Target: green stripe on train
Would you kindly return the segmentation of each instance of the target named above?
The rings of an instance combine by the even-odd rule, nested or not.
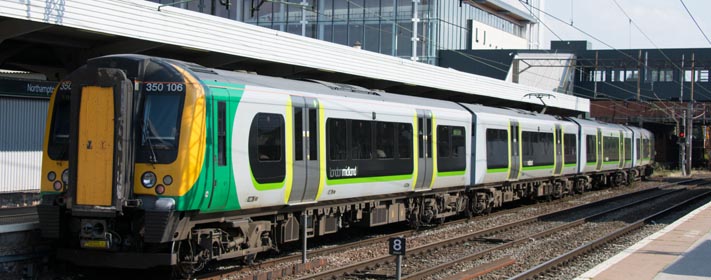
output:
[[[371,177],[353,178],[326,179],[327,185],[335,185],[350,184],[367,183],[380,182],[393,181],[408,180],[412,180],[412,174],[406,174],[402,175],[378,176]]]
[[[543,165],[539,166],[526,166],[522,167],[522,170],[530,171],[533,170],[540,170],[549,169],[553,169],[554,165]]]
[[[439,172],[438,171],[437,176],[441,177],[450,176],[461,176],[465,174],[465,170],[461,170],[457,171],[451,171]]]
[[[508,167],[503,167],[505,168],[495,168],[487,169],[486,173],[498,173],[507,172],[509,170]]]

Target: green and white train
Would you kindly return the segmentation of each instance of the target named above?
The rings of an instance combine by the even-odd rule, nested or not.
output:
[[[43,236],[58,239],[58,257],[81,265],[138,268],[173,265],[189,273],[201,268],[207,261],[231,258],[252,258],[258,253],[277,248],[280,244],[299,240],[300,216],[308,216],[307,236],[314,239],[353,226],[369,227],[394,223],[415,226],[439,223],[449,216],[481,214],[508,202],[526,198],[558,197],[599,187],[625,184],[651,174],[653,136],[648,130],[593,121],[387,93],[354,86],[316,81],[300,81],[205,68],[191,63],[138,55],[115,55],[93,59],[63,80],[51,96],[44,147],[42,201],[38,209]]]

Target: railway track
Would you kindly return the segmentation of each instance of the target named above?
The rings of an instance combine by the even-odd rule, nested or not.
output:
[[[250,277],[251,273],[257,271],[266,271],[281,264],[290,263],[299,263],[301,256],[300,254],[286,256],[264,260],[252,266],[246,266],[215,271],[198,275],[196,279],[223,279],[229,277]],[[360,247],[375,246],[378,244],[383,244],[383,248],[390,237],[410,237],[423,231],[408,230],[404,231],[388,234],[335,246],[317,249],[309,251],[309,257],[311,258],[328,255],[349,250]],[[471,237],[475,239],[487,235],[491,235],[509,230],[516,227],[520,228],[532,223],[545,217],[551,218],[556,214],[546,214],[508,224],[506,225],[482,231],[478,237]],[[606,202],[613,201],[623,201],[633,196],[654,192],[661,188],[669,187],[682,184],[693,184],[701,179],[692,179],[690,180],[683,180],[644,190],[626,194],[612,198]],[[344,267],[339,271],[333,271],[329,274],[317,275],[307,275],[302,279],[341,277],[368,266],[372,265],[364,262],[361,268],[352,268]],[[444,226],[466,223],[475,223],[482,219],[490,218],[490,216],[480,216],[467,220],[466,219],[454,221],[444,224]],[[592,207],[605,202],[599,201],[575,207],[569,207],[568,210],[573,209],[583,209]],[[370,260],[371,263],[387,263],[393,258],[389,256],[384,256]],[[501,210],[491,214],[493,215],[505,215],[521,210],[518,208]],[[579,195],[558,200],[556,202],[564,202],[577,199]],[[408,255],[412,255],[413,251],[408,249]],[[456,242],[465,242],[466,238]]]
[[[441,271],[447,270],[459,263],[481,258],[496,251],[500,251],[560,232],[570,228],[579,226],[597,217],[654,199],[668,195],[671,191],[655,188],[617,197],[612,199],[572,208],[515,222],[438,242],[421,246],[408,250],[408,268],[403,271],[406,279],[424,279]],[[381,271],[388,271],[393,272],[392,266],[393,256],[382,256],[347,266],[319,273],[304,276],[299,279],[322,279],[376,277],[384,277],[391,276]],[[449,259],[441,264],[427,267],[413,265],[413,260],[426,255],[421,262],[426,263],[432,262],[432,255],[441,254],[451,254],[451,248],[466,244],[478,242],[488,249],[479,250],[475,253],[466,255],[457,259]],[[523,235],[513,240],[507,240],[500,237],[515,235],[511,233],[525,227],[537,227],[537,223],[543,224],[547,220],[552,220],[556,217],[571,217],[574,212],[587,211],[595,207],[608,209],[604,211],[593,211],[597,213],[585,215],[573,221],[545,226],[536,234]],[[636,196],[644,196],[634,203],[618,203],[622,201],[630,200]],[[613,207],[609,204],[620,205]],[[503,263],[507,262],[504,257]]]
[[[24,223],[28,223],[37,222],[37,212],[36,207],[32,206],[28,207],[12,207],[0,208],[0,226],[17,224]]]
[[[685,207],[690,203],[697,200],[711,196],[711,191],[706,191],[692,196],[681,202],[672,205],[660,211],[650,214],[599,238],[578,247],[538,265],[515,276],[511,279],[534,279],[540,276],[545,276],[545,274],[555,274],[558,268],[564,265],[572,263],[578,258],[590,253],[598,248],[634,231],[638,230],[651,222]]]

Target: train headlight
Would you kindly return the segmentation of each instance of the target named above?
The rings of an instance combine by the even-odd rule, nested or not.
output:
[[[172,176],[168,175],[167,175],[163,177],[163,183],[166,185],[170,185],[173,183],[173,179]]]
[[[146,188],[151,188],[155,186],[157,179],[156,175],[152,172],[149,171],[142,174],[141,181],[142,185]]]
[[[56,173],[54,171],[50,171],[47,175],[47,179],[51,182],[55,180],[56,178]]]
[[[55,191],[59,191],[62,190],[63,186],[62,182],[58,181],[55,181],[53,185],[53,187]]]
[[[69,174],[68,173],[68,169],[65,169],[62,173],[62,181],[66,186],[68,183],[68,178]]]
[[[155,191],[158,194],[163,194],[165,191],[165,187],[162,185],[160,184],[156,186]]]

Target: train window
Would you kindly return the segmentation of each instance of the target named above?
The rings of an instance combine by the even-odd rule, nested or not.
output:
[[[524,166],[536,166],[549,165],[553,164],[554,159],[553,150],[554,143],[553,140],[553,133],[547,133],[524,131],[521,138],[522,144],[522,160]]]
[[[398,158],[403,159],[407,159],[411,158],[412,152],[413,138],[412,140],[413,135],[412,124],[399,123],[398,126],[398,148],[397,146],[398,154]]]
[[[576,136],[575,134],[564,134],[564,162],[567,163],[576,163],[576,153],[577,149]]]
[[[423,158],[423,144],[419,139],[423,139],[424,130],[423,129],[422,119],[420,118],[419,117],[417,123],[418,129],[418,142],[420,143],[418,146],[418,156],[419,158]]]
[[[304,136],[303,129],[303,108],[299,107],[295,107],[294,110],[294,151],[294,160],[303,160],[304,147],[303,136]]]
[[[464,128],[455,126],[437,126],[437,138],[438,152],[437,156],[439,160],[437,166],[437,172],[458,171],[464,170],[466,167],[464,144],[465,140],[464,135]]]
[[[632,158],[632,153],[631,138],[624,138],[624,146],[625,156],[625,160],[631,160]]]
[[[450,126],[438,126],[437,129],[438,129],[437,134],[438,156],[440,158],[446,158],[450,156],[451,145],[450,138]]]
[[[465,157],[466,150],[465,149],[465,131],[464,127],[452,127],[451,131],[452,153],[452,157],[455,158]]]
[[[309,160],[318,160],[318,138],[319,140],[318,131],[318,118],[317,109],[313,108],[308,109],[309,119]]]
[[[179,122],[178,118],[180,111],[181,95],[154,94],[145,95],[142,125],[142,132],[140,137],[142,146],[152,146],[152,149],[165,150],[175,149],[177,146],[177,139],[179,127]]]
[[[603,147],[604,161],[618,161],[619,159],[619,137],[614,137],[607,136],[603,137]]]
[[[637,148],[636,151],[637,149],[637,154],[636,159],[639,160],[641,159],[641,152],[640,139],[635,139],[635,143]]]
[[[273,114],[259,113],[256,118],[257,122],[257,136],[258,144],[257,142],[258,160],[261,161],[280,161],[282,157],[283,143],[282,137],[284,126],[282,115]]]
[[[352,159],[356,160],[371,159],[372,157],[372,136],[371,121],[353,120],[351,122],[351,132],[352,138],[351,153]]]
[[[328,140],[329,152],[329,156],[331,160],[347,160],[347,133],[346,120],[342,119],[328,119],[327,124],[328,129],[327,133],[329,141]]]
[[[508,167],[508,161],[509,163],[508,154],[508,131],[503,129],[487,129],[486,132],[487,161],[487,167],[488,169]]]
[[[395,127],[394,123],[382,122],[376,122],[376,139],[375,137],[376,144],[376,157],[384,159],[390,159],[394,158],[395,138]]]
[[[255,180],[260,184],[282,182],[285,177],[285,156],[284,135],[285,131],[284,118],[281,114],[265,113],[258,113],[253,120],[250,128],[248,150],[251,170]]]
[[[427,117],[426,122],[427,133],[426,144],[427,148],[426,152],[427,154],[427,158],[431,158],[432,156],[432,144],[433,134],[432,119]]]
[[[218,104],[218,114],[217,119],[218,123],[217,128],[217,138],[218,144],[217,142],[218,166],[226,166],[226,102],[221,100]]]
[[[48,154],[51,159],[56,160],[64,160],[68,159],[68,148],[70,124],[70,96],[69,91],[59,91],[55,98],[51,127],[51,137],[49,137]]]
[[[597,151],[596,144],[597,140],[596,135],[586,135],[586,154],[587,162],[589,163],[593,163],[597,162]]]

